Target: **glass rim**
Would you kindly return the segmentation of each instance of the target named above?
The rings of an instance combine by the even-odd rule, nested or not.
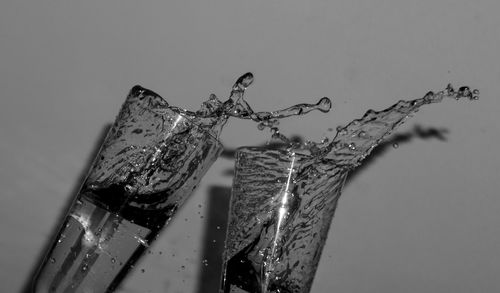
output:
[[[192,126],[201,132],[205,133],[207,135],[214,140],[215,140],[220,147],[223,147],[223,145],[219,139],[213,135],[212,134],[211,132],[204,129],[197,123],[192,120],[192,119],[182,112],[176,111],[169,106],[168,109],[177,114],[181,116],[189,122],[190,126]]]
[[[274,152],[279,153],[280,156],[286,156],[291,153],[285,148],[279,147],[257,146],[241,146],[235,149],[235,159],[237,159],[238,153],[249,153],[253,150],[262,153]],[[332,164],[337,165],[337,161],[334,159],[330,159],[319,156],[318,157],[310,154],[305,154],[298,149],[294,149],[290,149],[293,151],[295,150],[294,155],[298,158],[302,160],[312,161],[316,161],[316,163],[320,163],[320,162],[328,164]]]
[[[193,119],[186,115],[186,114],[176,110],[170,106],[170,105],[167,100],[157,93],[149,89],[145,88],[140,85],[134,85],[130,91],[132,92],[140,90],[150,95],[155,96],[159,98],[164,102],[168,105],[167,106],[163,108],[168,111],[170,111],[178,115],[179,115],[189,122],[189,126],[195,128],[201,132],[205,133],[206,134],[214,140],[215,140],[218,145],[223,148],[223,145],[220,140],[211,133],[205,129],[204,129],[197,123],[193,121]],[[145,110],[153,112],[150,107],[146,107],[141,104],[140,103],[141,108],[145,109]]]
[[[264,153],[270,151],[278,152],[279,153],[283,155],[289,155],[289,151],[283,148],[279,147],[259,146],[241,146],[237,148],[236,149],[236,153],[247,153],[252,150],[257,151]],[[305,158],[312,159],[314,158],[314,156],[309,154],[305,154],[300,152],[293,153],[297,156]],[[294,150],[293,147],[292,150]]]

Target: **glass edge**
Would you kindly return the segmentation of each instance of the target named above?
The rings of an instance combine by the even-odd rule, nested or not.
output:
[[[190,124],[194,126],[199,130],[206,134],[215,140],[220,147],[224,148],[222,142],[208,131],[202,128],[189,117],[185,114],[181,112],[177,111],[173,109],[165,98],[164,98],[159,94],[149,89],[144,87],[138,84],[134,86],[129,90],[129,93],[126,98],[126,100],[128,99],[130,95],[134,95],[135,94],[137,90],[143,90],[149,94],[149,95],[153,95],[158,97],[164,101],[168,106],[165,108],[179,115],[186,119]],[[142,107],[142,105],[140,106],[146,110],[151,111],[150,108],[146,107]]]

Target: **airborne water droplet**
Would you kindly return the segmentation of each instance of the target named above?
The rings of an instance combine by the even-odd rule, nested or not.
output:
[[[324,113],[329,112],[330,109],[332,104],[330,99],[326,97],[324,97],[318,101],[317,105],[319,110]]]
[[[461,93],[468,93],[470,90],[471,89],[467,86],[464,86],[460,87],[458,92]]]
[[[241,87],[244,89],[245,89],[250,85],[253,83],[254,77],[252,73],[251,72],[247,72],[247,73],[241,76],[236,82],[234,86],[236,88]]]
[[[448,84],[445,90],[447,94],[447,95],[451,96],[455,94],[455,91],[451,83],[448,83]]]

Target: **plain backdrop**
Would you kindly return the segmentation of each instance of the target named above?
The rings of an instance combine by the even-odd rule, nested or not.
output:
[[[212,93],[225,100],[236,77],[250,70],[255,74],[255,83],[247,90],[247,100],[257,111],[274,110],[328,96],[334,103],[330,114],[315,113],[281,122],[281,132],[313,140],[335,135],[329,130],[357,118],[369,109],[381,110],[400,100],[421,97],[429,90],[442,90],[449,81],[456,86],[467,85],[481,90],[480,101],[448,101],[425,107],[397,131],[399,148],[386,147],[351,177],[343,192],[311,293],[334,292],[500,292],[500,155],[500,100],[500,2],[451,0],[399,1],[395,0],[303,1],[279,0],[257,1],[93,1],[6,0],[0,4],[0,292],[23,292],[69,200],[76,193],[106,127],[113,121],[129,89],[137,83],[156,92],[175,105],[194,110]],[[189,293],[216,292],[232,168],[232,152],[237,146],[262,144],[270,138],[268,131],[259,131],[254,123],[231,119],[220,139],[228,151],[213,165],[194,194],[118,292],[158,292]]]

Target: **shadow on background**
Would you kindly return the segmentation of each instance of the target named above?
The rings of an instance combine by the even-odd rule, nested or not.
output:
[[[227,223],[227,217],[229,209],[231,187],[223,186],[213,186],[209,188],[208,203],[208,210],[206,215],[206,219],[203,238],[202,242],[203,248],[201,256],[203,260],[207,260],[207,265],[201,265],[199,275],[197,293],[218,292],[220,284],[222,268],[222,254],[224,250],[224,245]]]
[[[76,195],[79,191],[83,182],[85,179],[91,167],[93,162],[99,151],[101,146],[105,139],[112,125],[110,122],[102,128],[101,132],[97,138],[93,148],[91,152],[87,158],[86,163],[78,177],[78,178],[68,197],[67,202],[61,210],[56,212],[58,220],[54,226],[49,232],[46,242],[42,249],[39,251],[35,265],[28,274],[25,284],[20,293],[32,293],[32,288],[31,288],[33,279],[45,257],[45,255],[52,245],[54,235],[58,233],[70,207],[71,206]]]
[[[380,157],[390,150],[410,142],[415,139],[429,140],[430,139],[437,139],[443,141],[447,141],[448,130],[444,128],[429,127],[425,128],[420,125],[415,125],[413,129],[403,133],[398,133],[391,136],[391,137],[380,144],[364,159],[360,166],[349,172],[345,185],[347,185],[361,173],[368,168]]]

